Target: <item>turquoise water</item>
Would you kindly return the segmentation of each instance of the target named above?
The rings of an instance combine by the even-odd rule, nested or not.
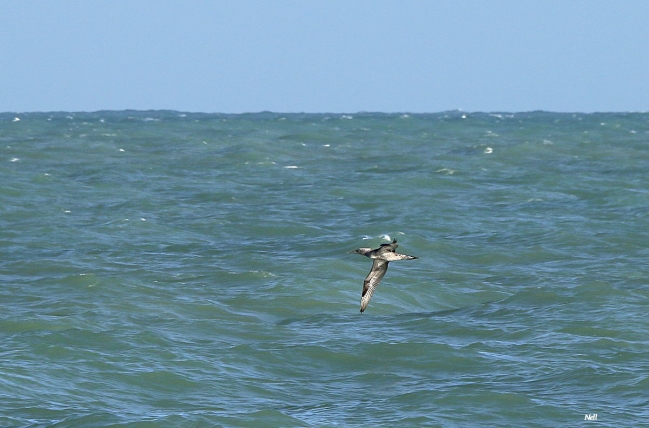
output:
[[[223,115],[125,111],[121,112],[0,114],[0,403],[0,426],[444,426],[636,426],[649,422],[649,114],[476,114],[457,112],[423,115],[353,114],[273,114]],[[372,261],[346,252],[365,245],[373,247],[396,237],[400,251],[420,259],[393,263],[365,312],[359,313],[361,287]]]

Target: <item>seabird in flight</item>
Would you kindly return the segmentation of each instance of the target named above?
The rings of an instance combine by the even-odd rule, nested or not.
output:
[[[366,308],[376,288],[384,276],[387,270],[389,262],[393,261],[417,259],[417,257],[396,253],[395,251],[398,246],[395,238],[391,244],[381,244],[379,248],[375,249],[367,248],[359,248],[349,253],[360,254],[373,259],[373,265],[368,275],[364,281],[362,296],[360,304],[360,312],[362,313]]]

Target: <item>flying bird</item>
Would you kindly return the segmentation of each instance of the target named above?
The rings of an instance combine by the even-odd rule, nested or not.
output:
[[[364,281],[363,289],[360,304],[360,312],[362,313],[366,309],[375,290],[387,271],[389,262],[393,261],[418,259],[416,257],[394,252],[398,246],[395,238],[392,243],[381,244],[379,248],[374,249],[368,248],[359,248],[349,252],[366,256],[373,259],[373,264],[371,269]]]

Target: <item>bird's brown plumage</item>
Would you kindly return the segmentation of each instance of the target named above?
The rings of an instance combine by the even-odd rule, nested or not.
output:
[[[362,295],[360,305],[361,314],[366,309],[375,290],[387,271],[389,262],[393,261],[417,259],[417,257],[396,253],[395,250],[398,247],[396,239],[391,243],[382,244],[379,248],[375,249],[367,248],[360,248],[351,252],[360,254],[373,259],[373,264],[371,269],[364,281]]]

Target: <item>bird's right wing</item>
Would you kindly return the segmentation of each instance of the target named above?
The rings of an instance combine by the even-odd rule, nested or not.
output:
[[[378,259],[374,259],[372,267],[368,275],[364,281],[363,289],[360,307],[360,312],[362,312],[366,309],[375,290],[387,271],[388,261]]]
[[[418,257],[398,253],[394,252],[386,252],[381,255],[382,259],[389,261],[409,260],[416,259]]]

